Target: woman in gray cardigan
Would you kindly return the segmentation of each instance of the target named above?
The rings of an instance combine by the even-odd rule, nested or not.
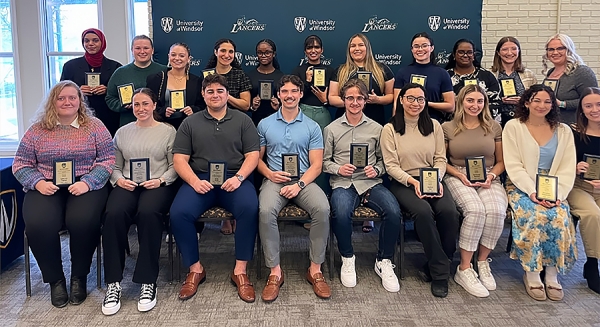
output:
[[[546,76],[544,84],[551,87],[554,91],[557,98],[557,102],[561,112],[561,121],[567,123],[576,123],[575,111],[578,105],[578,102],[583,90],[589,87],[598,87],[598,82],[593,70],[584,65],[582,58],[575,51],[575,47],[574,43],[570,37],[564,34],[557,34],[549,38],[546,44],[546,53],[542,56],[543,72]],[[547,65],[548,60],[555,66],[549,69]]]

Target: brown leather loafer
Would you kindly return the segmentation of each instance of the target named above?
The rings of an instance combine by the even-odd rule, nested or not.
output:
[[[321,272],[314,274],[316,275],[310,275],[310,269],[307,273],[306,278],[309,283],[313,285],[313,289],[315,293],[319,298],[326,299],[330,298],[331,294],[331,291],[329,287],[326,282],[326,280]]]
[[[252,282],[251,284],[248,277],[247,274],[234,275],[232,272],[231,279],[232,283],[237,287],[239,297],[244,301],[248,303],[251,303],[255,301],[255,292]]]
[[[201,273],[189,272],[187,276],[185,281],[182,286],[179,293],[179,300],[186,300],[192,297],[196,294],[198,286],[206,280],[206,273],[204,269]]]
[[[262,295],[262,300],[265,302],[271,302],[278,298],[280,288],[284,282],[284,274],[282,270],[281,274],[281,278],[275,275],[269,275],[267,282],[263,290]]]

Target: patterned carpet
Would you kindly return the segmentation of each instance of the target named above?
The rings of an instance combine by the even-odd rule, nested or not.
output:
[[[429,285],[418,280],[415,267],[423,266],[425,260],[420,244],[409,237],[406,249],[407,272],[399,293],[387,293],[373,270],[376,251],[378,227],[370,234],[363,234],[356,225],[353,240],[355,245],[358,285],[354,288],[344,288],[339,281],[340,257],[336,254],[336,278],[330,283],[333,292],[331,300],[318,300],[304,277],[308,264],[308,232],[298,225],[286,223],[280,224],[283,253],[281,261],[286,280],[278,299],[270,304],[263,303],[259,297],[269,271],[263,267],[263,280],[256,281],[255,263],[250,264],[249,274],[257,289],[257,302],[250,304],[242,302],[228,279],[234,262],[233,249],[233,237],[220,235],[218,224],[207,224],[200,243],[201,260],[207,272],[207,282],[201,285],[195,297],[185,302],[177,300],[178,282],[168,283],[169,274],[166,243],[161,252],[161,270],[158,282],[158,305],[151,311],[143,314],[137,311],[138,285],[130,282],[137,253],[137,239],[133,227],[130,234],[131,255],[128,259],[123,288],[122,307],[118,314],[108,317],[101,314],[101,305],[105,290],[96,289],[96,265],[94,261],[88,280],[89,297],[83,304],[57,309],[51,306],[49,287],[41,282],[41,274],[32,259],[32,296],[28,299],[25,294],[24,259],[20,258],[0,275],[0,326],[283,326],[554,326],[600,326],[600,296],[590,291],[582,277],[583,251],[579,243],[580,259],[570,275],[560,277],[566,296],[562,302],[536,302],[526,294],[522,282],[522,272],[516,261],[510,260],[504,251],[508,232],[507,227],[492,256],[491,267],[499,287],[486,299],[476,299],[451,280],[449,295],[445,300],[431,296]],[[63,254],[66,274],[69,279],[68,236],[63,236]],[[457,254],[453,268],[457,265]]]

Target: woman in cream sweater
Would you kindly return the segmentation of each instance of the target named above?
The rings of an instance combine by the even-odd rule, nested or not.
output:
[[[503,150],[505,166],[510,180],[507,184],[509,203],[514,212],[512,226],[513,242],[511,258],[519,260],[525,272],[524,280],[527,293],[536,300],[562,300],[563,292],[557,276],[559,272],[564,274],[571,269],[576,260],[576,234],[570,217],[568,204],[564,201],[572,188],[575,177],[575,164],[576,156],[571,129],[567,125],[560,123],[560,114],[555,95],[549,87],[536,83],[524,93],[517,107],[515,118],[507,123],[503,132]],[[536,174],[558,177],[556,203],[537,199]],[[540,272],[545,268],[546,273],[544,283],[540,277]]]

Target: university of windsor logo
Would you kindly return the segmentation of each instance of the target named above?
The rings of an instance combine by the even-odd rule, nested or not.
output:
[[[305,17],[295,17],[294,20],[294,25],[297,31],[301,33],[302,32],[305,30],[307,22],[307,18]]]
[[[161,26],[164,32],[168,34],[169,33],[172,31],[173,27],[173,18],[171,17],[162,17],[161,20]]]
[[[243,60],[243,54],[240,52],[235,52],[235,57],[239,64],[241,65]]]
[[[436,31],[439,29],[441,22],[441,17],[439,16],[429,16],[428,21],[428,25],[432,31]]]
[[[16,191],[13,189],[0,192],[0,248],[6,248],[10,241],[14,233],[16,225],[17,213],[17,208]]]

